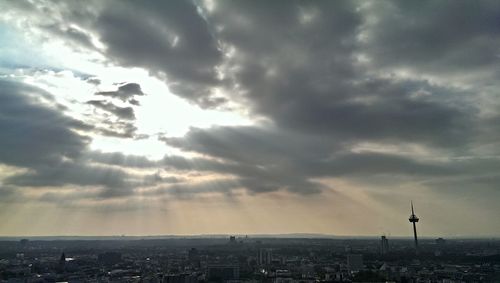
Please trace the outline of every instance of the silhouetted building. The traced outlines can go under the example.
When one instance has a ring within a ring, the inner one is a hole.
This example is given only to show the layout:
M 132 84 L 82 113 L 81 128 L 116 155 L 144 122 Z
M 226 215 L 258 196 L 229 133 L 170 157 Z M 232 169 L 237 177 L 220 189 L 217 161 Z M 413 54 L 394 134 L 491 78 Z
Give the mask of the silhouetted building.
M 21 239 L 20 242 L 21 247 L 26 247 L 28 245 L 29 241 L 28 239 Z
M 347 257 L 347 266 L 349 271 L 358 271 L 363 269 L 364 267 L 363 259 L 363 255 L 359 254 L 348 254 Z
M 240 274 L 239 273 L 239 266 L 235 265 L 209 265 L 207 268 L 207 279 L 210 281 L 214 281 L 219 282 L 227 280 L 235 280 L 239 279 Z
M 409 218 L 409 222 L 413 224 L 414 240 L 415 247 L 415 251 L 418 255 L 418 240 L 417 236 L 416 223 L 419 222 L 419 218 L 415 215 L 412 201 L 411 203 L 411 209 L 412 213 Z
M 387 254 L 389 251 L 389 247 L 388 238 L 387 240 L 386 236 L 381 236 L 381 246 L 380 248 L 381 254 Z
M 59 272 L 63 272 L 65 271 L 66 263 L 66 257 L 64 252 L 63 252 L 60 257 L 59 260 L 58 264 L 57 269 Z
M 440 237 L 441 238 L 436 239 L 435 242 L 437 245 L 442 246 L 446 244 L 446 240 Z
M 272 251 L 268 249 L 259 249 L 258 256 L 258 264 L 261 265 L 268 265 L 272 263 Z

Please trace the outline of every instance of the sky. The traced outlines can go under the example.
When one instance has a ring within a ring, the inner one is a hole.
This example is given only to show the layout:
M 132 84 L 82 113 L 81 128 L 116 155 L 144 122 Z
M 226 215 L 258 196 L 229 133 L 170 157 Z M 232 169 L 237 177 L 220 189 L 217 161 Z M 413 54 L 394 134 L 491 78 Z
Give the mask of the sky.
M 0 0 L 0 199 L 0 235 L 156 235 L 318 233 L 336 235 L 412 236 L 408 220 L 411 199 L 421 220 L 417 227 L 423 237 L 500 237 L 500 49 L 500 1 L 216 1 L 212 0 L 136 1 L 84 1 Z

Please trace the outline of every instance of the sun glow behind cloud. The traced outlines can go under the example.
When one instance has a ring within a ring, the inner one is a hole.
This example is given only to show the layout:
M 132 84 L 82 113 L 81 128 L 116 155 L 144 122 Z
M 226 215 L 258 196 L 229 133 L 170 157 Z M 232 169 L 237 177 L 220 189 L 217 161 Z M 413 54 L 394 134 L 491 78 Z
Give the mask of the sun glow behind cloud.
M 118 151 L 127 154 L 143 155 L 157 160 L 167 154 L 180 152 L 157 140 L 159 135 L 182 136 L 192 127 L 205 128 L 217 125 L 250 125 L 254 123 L 241 106 L 236 105 L 230 110 L 217 110 L 203 109 L 172 94 L 165 82 L 149 74 L 146 70 L 139 68 L 123 68 L 98 60 L 92 60 L 96 55 L 92 53 L 84 54 L 82 50 L 77 52 L 60 42 L 32 43 L 25 41 L 25 37 L 16 35 L 14 41 L 4 45 L 4 49 L 10 50 L 10 60 L 21 66 L 34 63 L 30 57 L 23 57 L 24 54 L 36 54 L 41 48 L 39 62 L 52 62 L 56 69 L 49 69 L 42 63 L 36 68 L 17 68 L 10 77 L 26 82 L 54 94 L 57 103 L 68 108 L 64 111 L 70 116 L 84 120 L 89 107 L 85 102 L 94 98 L 93 94 L 99 91 L 111 91 L 117 88 L 117 84 L 125 82 L 139 82 L 145 95 L 139 98 L 140 107 L 134 107 L 136 119 L 135 124 L 138 133 L 149 137 L 136 140 L 130 140 L 96 135 L 92 137 L 91 149 L 112 152 Z M 88 82 L 89 79 L 99 80 L 99 86 Z M 14 45 L 21 45 L 23 49 L 15 51 Z M 4 38 L 5 43 L 14 35 Z M 116 104 L 120 105 L 120 101 L 116 100 Z
M 497 214 L 499 147 L 498 52 L 498 36 L 493 24 L 498 4 L 434 3 L 419 3 L 419 13 L 414 14 L 413 6 L 393 1 L 363 3 L 354 1 L 268 3 L 264 1 L 62 1 L 0 1 L 0 73 L 0 227 L 6 233 L 49 234 L 93 234 L 103 230 L 105 234 L 320 232 L 342 234 L 408 233 L 406 214 L 410 198 L 417 202 L 422 219 L 434 218 L 434 224 L 422 221 L 422 232 L 456 234 L 463 233 L 498 234 L 498 228 L 473 219 L 488 219 Z M 460 216 L 472 224 L 464 229 L 452 214 L 470 210 L 474 212 Z M 446 17 L 448 10 L 456 11 L 458 17 Z M 442 223 L 451 223 L 445 232 Z M 465 26 L 456 34 L 456 26 Z M 31 219 L 38 215 L 39 224 Z

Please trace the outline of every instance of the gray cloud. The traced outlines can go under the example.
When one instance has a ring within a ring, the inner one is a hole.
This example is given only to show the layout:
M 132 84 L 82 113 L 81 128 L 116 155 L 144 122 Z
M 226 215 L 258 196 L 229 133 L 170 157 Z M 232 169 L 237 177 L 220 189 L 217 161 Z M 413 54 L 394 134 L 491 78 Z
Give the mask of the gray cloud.
M 471 169 L 460 168 L 456 163 L 429 161 L 417 161 L 410 157 L 392 154 L 372 153 L 352 153 L 341 142 L 330 138 L 307 136 L 292 133 L 280 132 L 276 129 L 268 129 L 256 127 L 217 127 L 205 130 L 199 129 L 192 129 L 184 138 L 164 138 L 165 143 L 187 151 L 195 152 L 224 161 L 202 158 L 187 159 L 177 156 L 167 156 L 160 163 L 172 168 L 182 170 L 209 171 L 237 176 L 239 184 L 250 192 L 254 193 L 285 190 L 301 194 L 319 193 L 327 187 L 312 180 L 323 177 L 341 177 L 354 178 L 379 175 L 392 175 L 422 178 L 443 177 L 460 174 Z
M 128 155 L 119 152 L 109 153 L 97 151 L 89 151 L 84 158 L 88 158 L 90 161 L 110 165 L 114 165 L 122 167 L 148 168 L 156 166 L 156 162 L 150 160 L 144 156 Z
M 98 86 L 100 83 L 101 85 L 101 80 L 97 78 L 93 77 L 89 77 L 91 78 L 86 79 L 86 82 L 90 84 Z
M 100 134 L 106 136 L 120 138 L 140 138 L 141 136 L 136 134 L 137 128 L 133 123 L 121 121 L 115 121 L 107 119 L 102 121 L 107 127 L 98 127 L 95 131 Z
M 183 137 L 168 137 L 163 139 L 168 145 L 204 156 L 190 159 L 180 156 L 167 156 L 160 161 L 151 161 L 141 157 L 120 154 L 90 153 L 85 160 L 120 167 L 148 168 L 163 167 L 167 170 L 230 175 L 235 178 L 216 189 L 209 184 L 169 186 L 172 195 L 211 192 L 227 193 L 244 188 L 250 193 L 284 190 L 305 195 L 328 189 L 314 178 L 338 177 L 369 182 L 382 176 L 391 182 L 418 182 L 434 189 L 454 184 L 453 178 L 463 180 L 481 195 L 479 188 L 493 187 L 498 181 L 497 164 L 498 146 L 498 64 L 499 60 L 498 3 L 493 1 L 426 1 L 415 3 L 384 1 L 369 3 L 350 1 L 222 1 L 214 1 L 214 7 L 204 7 L 202 3 L 185 1 L 153 2 L 110 1 L 85 8 L 76 2 L 48 5 L 62 17 L 45 31 L 95 49 L 85 42 L 85 34 L 94 34 L 107 48 L 98 51 L 111 62 L 121 66 L 144 68 L 165 81 L 175 94 L 204 107 L 215 108 L 231 100 L 247 107 L 250 114 L 268 121 L 265 125 L 192 129 Z M 76 156 L 87 143 L 67 128 L 75 127 L 76 121 L 68 121 L 57 137 L 68 144 L 65 156 Z M 26 163 L 27 156 L 41 150 L 40 163 L 56 150 L 47 145 L 32 148 L 27 146 L 27 155 L 21 158 L 3 153 L 2 158 L 13 164 Z M 103 134 L 125 137 L 135 137 L 134 124 L 109 121 L 110 128 L 100 130 Z M 139 85 L 127 84 L 116 91 L 97 93 L 139 105 L 132 99 L 140 90 Z M 92 104 L 123 119 L 133 119 L 133 110 L 100 101 Z M 373 151 L 354 152 L 353 147 L 361 143 L 374 143 L 381 147 L 395 149 L 390 154 Z M 27 4 L 11 4 L 34 15 L 38 12 Z M 66 24 L 71 20 L 83 30 L 70 30 Z M 397 149 L 406 146 L 418 149 L 408 153 Z M 227 97 L 214 96 L 215 87 Z M 157 178 L 150 176 L 147 181 L 154 183 Z
M 195 101 L 211 95 L 211 86 L 216 85 L 218 80 L 215 68 L 220 60 L 221 56 L 217 41 L 212 37 L 211 32 L 194 4 L 189 1 L 172 1 L 161 3 L 154 1 L 150 1 L 138 3 L 131 1 L 126 3 L 122 2 L 111 3 L 98 17 L 92 28 L 99 33 L 100 39 L 108 48 L 107 56 L 116 60 L 124 65 L 145 67 L 152 71 L 162 74 L 168 78 L 170 89 L 177 94 Z
M 357 39 L 364 20 L 354 2 L 314 3 L 295 3 L 291 5 L 270 5 L 259 1 L 243 3 L 218 3 L 214 12 L 207 12 L 208 23 L 221 27 L 216 34 L 228 48 L 234 50 L 234 55 L 226 60 L 221 68 L 231 82 L 228 92 L 240 94 L 244 100 L 249 102 L 254 112 L 270 118 L 281 127 L 316 135 L 331 134 L 344 141 L 360 139 L 378 141 L 415 141 L 446 146 L 455 143 L 465 142 L 463 133 L 472 129 L 470 124 L 476 109 L 461 108 L 453 89 L 431 85 L 427 81 L 416 79 L 382 78 L 358 62 L 357 55 L 365 49 Z M 422 89 L 428 89 L 432 97 L 415 96 L 414 93 Z M 245 9 L 245 14 L 238 17 L 227 17 L 228 14 L 238 14 L 239 9 Z M 277 27 L 269 31 L 265 26 Z M 293 35 L 286 31 L 293 30 Z
M 134 99 L 130 99 L 127 101 L 131 104 L 136 106 L 140 106 L 140 102 L 138 100 Z
M 56 187 L 70 184 L 86 186 L 102 186 L 110 188 L 119 188 L 124 190 L 128 187 L 127 180 L 130 176 L 121 170 L 108 168 L 100 166 L 90 166 L 85 164 L 72 162 L 62 162 L 60 163 L 49 166 L 38 167 L 36 171 L 15 175 L 4 180 L 5 183 L 20 186 L 51 186 Z
M 134 95 L 135 96 L 140 96 L 144 95 L 139 84 L 135 83 L 127 83 L 117 87 L 119 88 L 115 91 L 103 91 L 95 93 L 96 95 L 105 96 L 121 99 L 123 101 L 130 100 L 128 101 L 133 100 Z
M 240 188 L 240 185 L 237 181 L 225 179 L 218 179 L 220 180 L 207 181 L 199 183 L 189 184 L 176 184 L 169 186 L 160 188 L 149 193 L 151 195 L 164 195 L 184 199 L 188 199 L 196 197 L 203 194 L 214 193 L 223 194 L 227 196 L 232 196 L 236 189 Z
M 354 97 L 338 97 L 334 100 L 321 94 L 317 97 L 311 97 L 303 96 L 292 102 L 279 112 L 271 109 L 273 104 L 269 102 L 268 110 L 278 122 L 286 126 L 306 132 L 320 134 L 331 134 L 346 140 L 371 140 L 416 141 L 434 145 L 449 146 L 453 143 L 467 143 L 467 134 L 471 134 L 472 112 L 441 102 L 429 101 L 425 99 L 417 99 L 410 97 L 410 91 L 404 89 L 412 87 L 387 81 L 378 81 L 362 87 L 362 89 L 350 89 Z M 274 107 L 277 108 L 279 103 L 276 99 Z M 424 87 L 425 83 L 419 86 Z M 365 97 L 364 93 L 369 93 Z
M 134 111 L 132 107 L 121 107 L 117 106 L 110 102 L 108 102 L 101 100 L 91 100 L 86 103 L 111 113 L 115 115 L 119 118 L 122 119 L 131 120 L 135 120 L 135 116 Z
M 30 95 L 49 94 L 37 88 L 24 84 L 7 80 L 0 80 L 0 92 L 1 96 L 0 111 L 0 131 L 2 135 L 0 142 L 0 161 L 6 164 L 23 167 L 29 167 L 60 162 L 64 158 L 76 158 L 90 141 L 88 137 L 77 134 L 72 128 L 80 129 L 85 128 L 81 122 L 60 114 L 57 110 L 41 106 L 39 102 L 31 98 Z
M 97 129 L 60 113 L 58 107 L 52 108 L 43 104 L 37 97 L 51 97 L 51 94 L 40 89 L 23 83 L 2 79 L 0 83 L 0 93 L 1 97 L 0 110 L 0 131 L 2 135 L 0 142 L 0 163 L 23 168 L 28 170 L 8 177 L 2 180 L 3 185 L 9 186 L 9 193 L 20 187 L 33 187 L 48 186 L 55 187 L 69 185 L 103 187 L 102 197 L 108 197 L 131 194 L 133 188 L 145 182 L 141 176 L 134 176 L 120 169 L 88 164 L 88 151 L 87 146 L 90 141 L 89 137 L 78 134 L 75 130 L 91 132 Z M 99 153 L 93 151 L 94 158 L 106 159 L 106 155 L 99 157 Z M 165 183 L 173 180 L 166 179 Z
M 498 34 L 498 12 L 500 5 L 497 1 L 483 1 L 479 2 L 461 1 L 448 2 L 444 1 L 424 1 L 417 3 L 405 3 L 397 1 L 386 1 L 373 4 L 366 13 L 376 13 L 379 20 L 375 22 L 366 24 L 366 51 L 377 64 L 385 67 L 402 67 L 439 74 L 445 73 L 449 74 L 481 72 L 484 78 L 497 75 L 498 49 L 500 38 Z M 491 74 L 483 73 L 487 69 Z
M 89 35 L 73 27 L 54 24 L 50 24 L 41 27 L 50 33 L 63 37 L 73 44 L 77 49 L 88 48 L 94 48 L 94 43 L 93 45 L 92 40 Z

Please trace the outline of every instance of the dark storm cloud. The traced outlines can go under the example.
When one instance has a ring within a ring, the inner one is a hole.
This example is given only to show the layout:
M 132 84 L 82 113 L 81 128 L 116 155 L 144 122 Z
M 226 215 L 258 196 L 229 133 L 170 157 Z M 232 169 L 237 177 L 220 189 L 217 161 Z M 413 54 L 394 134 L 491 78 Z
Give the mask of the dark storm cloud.
M 386 185 L 396 182 L 407 181 L 417 181 L 436 189 L 451 187 L 455 180 L 462 179 L 471 187 L 493 187 L 499 177 L 498 170 L 500 163 L 497 158 L 478 158 L 417 161 L 410 157 L 406 156 L 368 152 L 358 153 L 340 151 L 328 157 L 322 158 L 303 158 L 300 152 L 307 151 L 306 147 L 295 146 L 295 150 L 289 150 L 289 156 L 285 157 L 282 153 L 270 150 L 268 145 L 272 141 L 264 141 L 263 137 L 254 139 L 252 151 L 245 151 L 247 144 L 234 145 L 232 135 L 244 135 L 238 132 L 251 132 L 252 128 L 222 127 L 206 132 L 218 132 L 218 137 L 222 142 L 216 146 L 211 144 L 206 147 L 197 147 L 195 152 L 218 158 L 217 160 L 210 158 L 188 158 L 174 155 L 166 156 L 161 160 L 154 161 L 138 156 L 129 156 L 119 153 L 103 153 L 97 152 L 94 156 L 90 155 L 93 162 L 126 167 L 149 168 L 163 168 L 170 172 L 210 172 L 225 175 L 232 178 L 220 181 L 223 187 L 217 188 L 218 181 L 198 183 L 194 186 L 184 180 L 173 177 L 164 178 L 157 174 L 144 178 L 144 182 L 149 184 L 174 183 L 183 182 L 183 184 L 168 186 L 162 189 L 153 190 L 148 194 L 168 194 L 181 197 L 193 197 L 198 194 L 211 193 L 216 192 L 231 195 L 233 190 L 243 189 L 252 194 L 284 190 L 303 195 L 319 193 L 328 187 L 312 180 L 325 177 L 346 178 L 372 184 L 379 181 L 383 178 Z M 209 149 L 210 146 L 219 147 L 231 147 L 234 152 L 244 152 L 236 156 L 223 154 L 211 155 L 219 151 Z M 185 141 L 189 144 L 198 142 L 188 141 L 198 138 L 200 129 L 196 134 L 190 133 Z M 308 145 L 311 149 L 315 146 L 314 142 Z M 258 159 L 251 155 L 259 155 Z M 299 153 L 294 157 L 293 152 Z
M 95 133 L 96 132 L 104 136 L 114 137 L 119 138 L 132 138 L 137 139 L 141 137 L 140 135 L 137 135 L 137 128 L 134 124 L 127 121 L 117 121 L 109 119 L 104 119 L 106 120 L 101 121 L 106 127 L 96 127 Z
M 134 99 L 130 99 L 127 101 L 131 104 L 136 106 L 140 106 L 140 102 L 138 100 Z
M 109 165 L 114 165 L 123 167 L 144 168 L 165 168 L 166 171 L 179 173 L 186 172 L 208 172 L 233 176 L 237 177 L 228 183 L 224 182 L 222 183 L 232 185 L 219 192 L 226 191 L 231 188 L 245 188 L 251 193 L 267 192 L 285 189 L 299 193 L 306 194 L 319 192 L 321 185 L 303 180 L 300 178 L 287 177 L 285 173 L 278 175 L 276 170 L 271 170 L 269 173 L 266 168 L 261 168 L 258 164 L 254 164 L 250 162 L 242 162 L 241 160 L 219 161 L 208 158 L 187 158 L 182 156 L 172 155 L 166 156 L 162 159 L 158 161 L 154 161 L 138 156 L 125 155 L 121 153 L 108 153 L 94 152 L 87 156 L 94 162 Z M 144 179 L 152 181 L 155 180 L 159 183 L 172 183 L 182 181 L 177 178 L 168 177 L 166 178 L 161 177 L 157 179 L 154 175 Z M 198 184 L 192 192 L 184 192 L 187 194 L 194 195 L 198 192 L 203 192 L 202 184 Z M 188 184 L 176 185 L 174 192 L 184 188 L 189 191 L 192 187 Z M 215 188 L 207 189 L 212 192 L 218 191 Z M 298 189 L 299 183 L 303 189 Z
M 216 193 L 223 194 L 229 196 L 233 195 L 235 189 L 241 188 L 237 181 L 236 183 L 234 180 L 221 179 L 219 180 L 207 181 L 199 183 L 185 184 L 177 184 L 165 187 L 160 188 L 156 190 L 150 192 L 150 195 L 165 195 L 178 198 L 187 199 L 193 198 L 201 194 Z
M 139 84 L 135 83 L 127 83 L 127 84 L 120 85 L 116 91 L 107 91 L 97 92 L 96 95 L 107 96 L 120 99 L 123 101 L 133 99 L 134 96 L 140 96 L 144 95 Z
M 0 145 L 0 163 L 27 169 L 27 171 L 16 173 L 2 180 L 2 184 L 10 186 L 9 192 L 20 187 L 61 186 L 66 185 L 91 186 L 103 187 L 103 197 L 122 194 L 131 193 L 131 188 L 142 182 L 141 177 L 131 175 L 120 169 L 89 165 L 84 158 L 87 154 L 87 146 L 90 141 L 89 137 L 76 133 L 75 129 L 82 131 L 96 131 L 93 127 L 89 126 L 82 122 L 61 114 L 57 108 L 51 108 L 43 104 L 37 97 L 51 97 L 51 95 L 43 90 L 23 83 L 2 79 L 0 83 L 0 130 L 1 134 Z M 93 154 L 98 157 L 98 152 Z
M 63 37 L 73 44 L 76 48 L 95 48 L 89 35 L 73 27 L 54 24 L 50 25 L 42 26 L 42 28 L 51 33 L 59 36 Z
M 143 179 L 143 185 L 150 186 L 150 185 L 167 184 L 171 184 L 182 183 L 186 181 L 185 179 L 179 178 L 172 176 L 163 176 L 158 172 L 150 175 L 146 175 Z
M 209 171 L 236 176 L 238 184 L 250 192 L 255 193 L 285 190 L 300 194 L 320 193 L 326 187 L 312 179 L 324 177 L 350 177 L 382 175 L 414 176 L 421 177 L 438 177 L 455 175 L 464 171 L 459 168 L 455 168 L 446 162 L 421 162 L 408 157 L 391 154 L 373 153 L 356 153 L 350 152 L 338 141 L 323 138 L 305 137 L 300 134 L 284 133 L 276 133 L 276 129 L 263 130 L 257 127 L 218 127 L 204 130 L 200 129 L 192 129 L 184 138 L 169 138 L 163 139 L 166 143 L 184 150 L 224 160 L 220 161 L 204 158 L 198 158 L 188 159 L 176 156 L 167 156 L 160 162 L 168 167 L 181 170 Z
M 31 99 L 29 95 L 35 95 L 40 94 L 49 95 L 44 91 L 28 85 L 8 80 L 0 80 L 0 130 L 2 138 L 0 140 L 0 162 L 11 165 L 23 167 L 30 167 L 58 162 L 64 158 L 77 158 L 89 142 L 89 138 L 78 134 L 70 129 L 82 127 L 82 123 L 61 114 L 56 110 L 41 106 L 39 101 Z
M 178 147 L 184 150 L 204 153 L 216 157 L 231 160 L 247 161 L 264 165 L 271 154 L 275 157 L 278 162 L 280 156 L 287 159 L 291 157 L 300 158 L 320 158 L 339 148 L 339 145 L 329 140 L 294 133 L 281 130 L 273 127 L 240 126 L 228 127 L 215 127 L 208 129 L 193 128 L 187 133 L 185 137 L 177 138 L 163 138 L 163 141 L 172 146 Z M 240 150 L 244 148 L 248 150 Z
M 276 129 L 270 129 L 266 131 L 258 127 L 218 127 L 207 129 L 192 128 L 184 138 L 164 138 L 165 143 L 183 150 L 199 153 L 227 161 L 225 162 L 211 160 L 210 164 L 204 164 L 210 159 L 194 158 L 191 163 L 177 157 L 165 157 L 162 162 L 180 168 L 203 170 L 200 168 L 215 168 L 216 171 L 237 172 L 232 166 L 238 167 L 243 174 L 244 169 L 243 165 L 252 165 L 246 168 L 247 172 L 258 172 L 261 167 L 263 172 L 273 170 L 273 175 L 282 169 L 284 177 L 290 171 L 311 176 L 336 176 L 352 174 L 374 174 L 383 173 L 432 175 L 437 174 L 450 174 L 454 171 L 439 164 L 427 164 L 415 161 L 410 158 L 393 154 L 373 153 L 374 152 L 358 153 L 350 152 L 348 147 L 341 141 L 325 138 L 304 137 L 300 134 L 286 133 L 276 133 Z
M 367 40 L 367 51 L 376 63 L 383 66 L 413 68 L 432 72 L 463 73 L 488 70 L 498 75 L 498 47 L 500 43 L 499 28 L 500 22 L 499 17 L 500 3 L 496 1 L 422 1 L 414 3 L 404 1 L 376 2 L 366 10 L 367 15 L 374 13 L 377 17 L 377 22 L 366 24 Z M 482 74 L 487 77 L 491 74 Z
M 455 133 L 471 128 L 467 121 L 469 113 L 448 104 L 446 99 L 429 101 L 411 97 L 411 92 L 430 86 L 426 81 L 413 80 L 401 81 L 396 79 L 373 77 L 370 71 L 360 66 L 357 57 L 358 53 L 369 53 L 384 44 L 367 44 L 359 39 L 361 33 L 370 35 L 386 31 L 384 27 L 367 26 L 368 16 L 360 3 L 349 1 L 321 2 L 278 1 L 216 2 L 213 9 L 205 9 L 187 1 L 173 1 L 168 3 L 146 2 L 119 2 L 111 8 L 108 4 L 98 5 L 80 25 L 96 34 L 106 46 L 106 55 L 124 65 L 144 67 L 152 71 L 164 73 L 172 91 L 205 107 L 215 107 L 226 102 L 226 98 L 210 96 L 214 86 L 223 89 L 233 98 L 248 101 L 254 113 L 271 118 L 282 126 L 322 134 L 329 133 L 351 139 L 391 139 L 444 144 L 458 140 Z M 75 16 L 77 4 L 59 7 L 65 16 Z M 421 6 L 428 10 L 436 5 L 426 3 Z M 387 25 L 396 29 L 399 25 L 388 21 Z M 383 13 L 382 9 L 374 9 L 375 16 Z M 415 25 L 424 26 L 425 17 Z M 431 18 L 437 13 L 428 13 Z M 389 2 L 388 6 L 398 6 Z M 217 79 L 217 71 L 222 79 Z
M 401 82 L 393 82 L 389 80 L 377 80 L 350 88 L 350 97 L 337 96 L 329 97 L 323 94 L 313 95 L 308 99 L 304 96 L 276 111 L 272 111 L 270 105 L 268 111 L 274 116 L 276 121 L 287 127 L 298 129 L 305 132 L 320 134 L 331 134 L 344 140 L 379 140 L 420 142 L 440 146 L 448 146 L 467 142 L 467 134 L 473 133 L 471 126 L 474 109 L 470 109 L 459 107 L 445 101 L 433 101 L 429 98 L 416 98 L 411 95 L 418 90 L 413 88 L 415 83 Z M 444 96 L 448 93 L 437 89 L 435 95 Z M 418 88 L 425 88 L 427 83 L 419 83 Z M 274 108 L 278 108 L 279 101 L 274 101 Z M 296 91 L 306 91 L 305 89 Z
M 156 166 L 156 163 L 143 156 L 131 155 L 127 155 L 119 152 L 109 153 L 97 151 L 89 151 L 85 157 L 94 162 L 110 165 L 114 165 L 122 167 L 148 168 Z
M 35 187 L 42 186 L 51 186 L 55 187 L 72 184 L 74 185 L 89 186 L 104 186 L 110 188 L 124 188 L 128 187 L 126 180 L 129 176 L 121 170 L 95 166 L 90 166 L 81 163 L 67 162 L 62 162 L 51 166 L 44 166 L 38 167 L 36 171 L 15 175 L 4 180 L 5 183 L 20 186 L 31 186 Z
M 379 174 L 386 175 L 403 175 L 415 177 L 439 177 L 457 175 L 460 171 L 455 168 L 448 162 L 427 160 L 421 161 L 416 160 L 412 157 L 393 154 L 367 152 L 365 153 L 353 153 L 340 155 L 332 160 L 325 162 L 320 162 L 317 164 L 311 164 L 312 168 L 317 167 L 317 170 L 312 170 L 309 174 L 317 174 L 320 176 L 371 176 Z
M 363 48 L 358 41 L 357 36 L 364 20 L 363 15 L 356 8 L 356 2 L 308 3 L 301 2 L 289 5 L 269 5 L 259 1 L 242 3 L 224 2 L 216 4 L 215 12 L 208 14 L 208 22 L 222 27 L 217 34 L 225 45 L 234 49 L 234 56 L 230 57 L 221 68 L 238 88 L 229 92 L 240 93 L 251 105 L 256 113 L 269 117 L 281 127 L 301 131 L 307 134 L 332 135 L 345 140 L 369 140 L 416 141 L 447 146 L 451 143 L 464 142 L 461 133 L 471 129 L 470 122 L 474 109 L 465 109 L 456 105 L 457 101 L 450 103 L 452 90 L 431 85 L 427 81 L 374 76 L 360 65 L 356 56 Z M 433 97 L 418 97 L 413 94 L 420 89 L 429 89 Z M 225 16 L 239 13 L 242 8 L 245 14 L 233 17 Z M 266 30 L 265 26 L 274 26 Z
M 71 38 L 72 42 L 85 39 L 83 35 L 92 34 L 106 46 L 98 51 L 110 61 L 120 66 L 144 68 L 165 81 L 173 93 L 201 106 L 215 108 L 231 100 L 242 103 L 251 114 L 270 122 L 266 125 L 201 129 L 192 128 L 185 137 L 163 138 L 168 145 L 204 156 L 190 159 L 179 156 L 167 156 L 159 162 L 116 154 L 99 154 L 89 157 L 94 162 L 116 166 L 143 168 L 164 167 L 168 170 L 221 173 L 235 178 L 223 186 L 223 192 L 244 188 L 251 193 L 285 190 L 301 194 L 318 193 L 326 188 L 314 178 L 331 177 L 369 179 L 373 176 L 401 176 L 400 180 L 418 180 L 432 187 L 455 177 L 470 180 L 474 174 L 496 183 L 496 162 L 478 157 L 498 154 L 496 136 L 499 99 L 496 95 L 499 57 L 499 3 L 492 1 L 422 1 L 415 3 L 389 1 L 367 2 L 343 1 L 214 1 L 213 7 L 205 7 L 202 2 L 178 1 L 159 2 L 155 1 L 110 1 L 85 8 L 76 2 L 48 5 L 50 10 L 57 10 L 62 20 L 55 24 L 52 33 L 61 38 Z M 103 134 L 134 138 L 136 129 L 132 124 L 109 121 L 109 129 L 99 129 Z M 352 148 L 361 143 L 374 143 L 382 147 L 396 148 L 392 153 L 354 152 Z M 124 100 L 136 105 L 131 94 L 140 91 L 132 84 L 126 89 L 99 94 Z M 99 100 L 95 105 L 122 118 L 133 119 L 133 112 Z M 171 193 L 214 191 L 200 184 L 196 187 L 178 186 Z M 414 146 L 426 154 L 399 152 L 406 145 Z M 75 22 L 81 30 L 67 30 L 68 21 Z M 214 96 L 215 87 L 227 97 Z M 36 9 L 23 8 L 36 15 Z M 486 90 L 489 98 L 484 100 Z
M 110 102 L 108 102 L 101 100 L 92 100 L 87 102 L 87 104 L 89 104 L 106 111 L 111 113 L 115 115 L 119 118 L 129 120 L 135 120 L 135 116 L 134 111 L 132 107 L 121 107 L 117 106 Z
M 217 76 L 215 68 L 220 61 L 221 55 L 217 41 L 212 36 L 210 30 L 192 2 L 188 1 L 170 1 L 166 2 L 150 1 L 137 2 L 136 1 L 111 3 L 99 16 L 93 26 L 101 41 L 108 47 L 106 55 L 126 66 L 139 66 L 166 76 L 169 82 L 169 87 L 174 93 L 195 101 L 211 96 L 211 86 L 218 84 Z
M 13 3 L 6 5 L 10 12 L 29 17 L 27 24 L 48 34 L 47 41 L 52 37 L 62 38 L 72 46 L 79 42 L 82 48 L 92 49 L 102 54 L 110 60 L 122 66 L 144 68 L 162 78 L 166 78 L 171 91 L 204 107 L 215 107 L 227 100 L 214 95 L 213 87 L 220 84 L 216 68 L 220 64 L 223 55 L 217 39 L 213 37 L 213 27 L 208 26 L 198 7 L 191 1 L 178 0 L 163 2 L 149 0 L 140 2 L 132 1 L 92 1 L 84 4 L 77 1 L 51 2 Z M 89 36 L 91 35 L 106 47 L 97 48 Z M 58 15 L 47 20 L 46 14 Z

